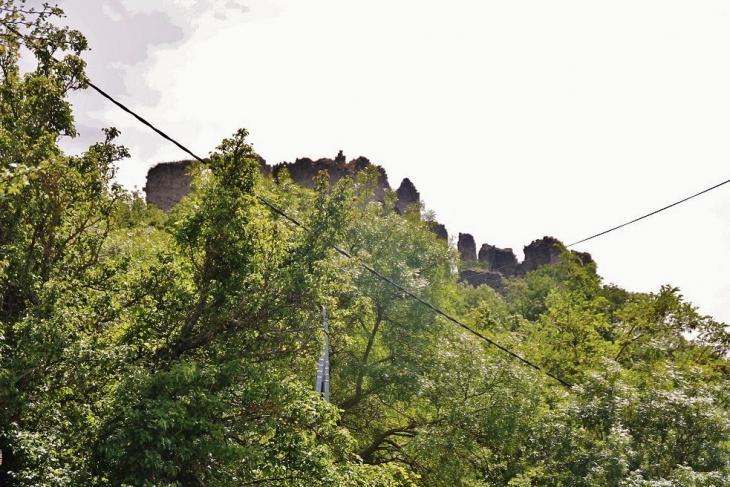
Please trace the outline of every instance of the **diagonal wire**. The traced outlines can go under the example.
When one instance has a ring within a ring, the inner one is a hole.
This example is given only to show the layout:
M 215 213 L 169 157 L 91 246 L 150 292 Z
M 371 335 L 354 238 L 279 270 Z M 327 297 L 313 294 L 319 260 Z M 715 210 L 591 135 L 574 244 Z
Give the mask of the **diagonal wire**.
M 87 80 L 87 84 L 98 93 L 126 112 L 151 129 L 156 133 L 176 146 L 200 162 L 205 163 L 207 162 L 195 154 L 171 137 L 159 129 L 142 117 L 115 99 L 89 80 Z
M 365 263 L 360 262 L 359 266 L 378 278 L 389 284 L 411 298 L 475 336 L 528 366 L 541 372 L 568 388 L 573 387 L 570 383 L 553 374 L 496 342 L 410 291 Z M 140 116 L 89 81 L 89 86 L 129 114 L 161 136 L 172 143 L 198 161 L 206 163 L 206 161 Z M 261 196 L 257 195 L 258 200 L 270 209 L 295 225 L 309 232 L 309 228 L 277 206 Z M 334 250 L 350 260 L 356 260 L 351 254 L 341 248 L 334 246 Z
M 522 363 L 548 376 L 567 388 L 571 388 L 572 384 L 544 369 L 491 339 L 417 295 L 365 263 L 359 261 L 358 265 L 373 275 L 394 287 L 412 299 L 416 301 L 482 340 L 521 362 Z M 273 204 L 262 197 L 258 196 L 259 201 L 284 218 L 306 231 L 310 231 L 306 226 Z M 354 256 L 337 246 L 333 246 L 334 250 L 348 259 L 353 260 L 357 260 Z
M 565 247 L 568 248 L 609 233 L 642 220 L 652 216 L 704 194 L 722 186 L 730 182 L 730 178 L 720 183 L 664 207 L 624 223 L 609 229 L 570 244 Z
M 685 198 L 634 219 L 588 237 L 582 239 L 565 246 L 566 249 L 596 238 L 645 219 L 688 201 L 699 196 L 730 183 L 730 179 L 728 179 Z M 493 272 L 497 272 L 508 267 L 515 267 L 521 264 L 535 260 L 534 256 L 533 258 L 527 258 L 520 263 L 514 264 L 508 264 L 489 270 Z M 543 253 L 542 256 L 548 256 L 550 253 Z

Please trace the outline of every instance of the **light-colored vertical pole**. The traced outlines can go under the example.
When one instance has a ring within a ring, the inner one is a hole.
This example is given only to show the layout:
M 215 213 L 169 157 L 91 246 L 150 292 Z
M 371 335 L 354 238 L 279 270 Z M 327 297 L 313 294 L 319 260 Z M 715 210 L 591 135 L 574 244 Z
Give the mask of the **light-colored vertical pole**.
M 330 355 L 329 330 L 326 308 L 323 306 L 323 327 L 325 343 L 323 357 L 324 366 L 323 381 L 323 391 L 324 397 L 327 402 L 330 402 Z
M 318 362 L 317 373 L 315 383 L 315 391 L 323 394 L 326 401 L 330 402 L 330 369 L 329 346 L 328 323 L 326 309 L 327 308 L 323 307 L 323 318 L 322 325 L 324 333 L 324 337 L 325 343 L 322 355 Z

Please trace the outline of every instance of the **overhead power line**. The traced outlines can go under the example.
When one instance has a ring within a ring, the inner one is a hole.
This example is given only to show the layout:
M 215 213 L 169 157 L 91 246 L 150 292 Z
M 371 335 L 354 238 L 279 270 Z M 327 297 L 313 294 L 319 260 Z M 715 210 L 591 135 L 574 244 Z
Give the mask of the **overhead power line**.
M 482 340 L 493 346 L 524 364 L 541 372 L 555 380 L 564 386 L 570 388 L 571 384 L 496 342 L 410 291 L 391 279 L 364 263 L 360 262 L 359 266 L 378 278 L 389 284 L 416 301 Z M 171 142 L 199 162 L 205 163 L 207 162 L 189 149 L 153 125 L 94 84 L 89 81 L 89 86 L 100 94 L 131 115 L 165 139 Z M 257 195 L 258 200 L 273 211 L 292 223 L 306 231 L 311 231 L 304 224 L 289 215 L 277 206 L 261 196 Z M 334 250 L 348 259 L 352 260 L 356 259 L 350 253 L 334 245 Z
M 656 210 L 629 221 L 606 230 L 582 239 L 565 246 L 566 249 L 596 238 L 645 219 L 686 202 L 703 194 L 707 193 L 724 185 L 730 183 L 730 179 L 728 179 L 685 198 Z M 490 270 L 494 272 L 500 271 L 500 270 L 515 266 L 515 264 L 508 264 Z M 535 256 L 531 258 L 526 258 L 522 263 L 530 262 L 535 260 Z M 550 252 L 542 252 L 541 256 L 548 256 Z
M 730 182 L 730 178 L 720 183 L 664 207 L 614 227 L 572 243 L 565 247 L 568 248 L 609 233 L 647 218 L 690 200 L 694 198 L 718 188 Z
M 90 87 L 96 91 L 102 96 L 110 101 L 124 111 L 128 113 L 162 137 L 175 145 L 180 149 L 184 151 L 199 161 L 205 163 L 206 161 L 196 155 L 172 138 L 160 130 L 136 113 L 115 99 L 89 80 L 87 82 Z

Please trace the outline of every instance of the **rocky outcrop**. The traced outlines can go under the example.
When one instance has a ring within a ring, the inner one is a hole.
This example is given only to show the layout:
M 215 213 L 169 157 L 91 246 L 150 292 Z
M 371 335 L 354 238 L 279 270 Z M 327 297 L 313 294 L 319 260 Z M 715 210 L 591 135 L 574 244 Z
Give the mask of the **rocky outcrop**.
M 463 262 L 476 262 L 477 260 L 476 246 L 475 241 L 472 235 L 464 233 L 459 233 L 459 236 L 457 244 L 457 249 L 459 253 L 460 257 Z
M 385 191 L 391 189 L 388 180 L 386 171 L 380 166 L 374 165 L 366 157 L 359 157 L 346 163 L 341 150 L 335 159 L 323 158 L 314 161 L 308 158 L 296 159 L 294 163 L 285 162 L 274 165 L 271 172 L 272 176 L 276 179 L 282 170 L 287 170 L 292 180 L 299 185 L 306 188 L 314 189 L 314 178 L 322 171 L 326 171 L 329 176 L 330 185 L 334 185 L 343 178 L 355 178 L 358 173 L 372 167 L 377 168 L 378 178 L 374 192 L 375 199 L 383 202 Z
M 523 248 L 525 257 L 523 261 L 519 262 L 511 249 L 501 249 L 489 244 L 483 244 L 478 255 L 478 262 L 487 266 L 488 270 L 474 269 L 468 269 L 460 271 L 460 279 L 474 286 L 487 285 L 498 291 L 504 290 L 503 278 L 521 277 L 543 265 L 559 263 L 563 254 L 564 246 L 560 241 L 552 237 L 547 236 L 532 242 Z M 468 253 L 473 240 L 470 234 L 460 234 L 459 247 L 462 261 L 468 266 L 473 262 Z M 592 264 L 593 260 L 589 253 L 570 252 L 583 265 Z
M 476 270 L 477 269 L 466 269 L 459 272 L 459 280 L 467 283 L 474 287 L 478 287 L 482 285 L 486 285 L 499 292 L 504 290 L 504 279 L 503 275 L 497 272 Z
M 476 244 L 473 236 L 467 233 L 459 233 L 457 249 L 465 268 L 459 272 L 460 279 L 474 286 L 487 285 L 499 291 L 504 289 L 504 279 L 523 276 L 542 265 L 559 263 L 564 247 L 560 241 L 552 237 L 546 237 L 534 241 L 524 247 L 524 260 L 520 263 L 511 248 L 502 249 L 486 243 L 482 245 L 477 256 Z M 355 178 L 362 170 L 373 169 L 378 175 L 373 197 L 380 201 L 385 201 L 385 192 L 390 190 L 387 174 L 381 166 L 374 165 L 366 157 L 359 157 L 348 162 L 340 150 L 334 159 L 326 158 L 315 160 L 307 158 L 296 159 L 293 163 L 284 162 L 270 167 L 262 158 L 258 157 L 260 171 L 264 176 L 277 178 L 283 170 L 287 171 L 294 182 L 306 188 L 314 188 L 314 178 L 322 171 L 327 171 L 331 185 L 346 177 Z M 153 204 L 166 211 L 176 205 L 190 190 L 191 178 L 188 172 L 190 160 L 158 164 L 149 170 L 145 190 L 148 203 Z M 401 215 L 410 208 L 417 209 L 420 202 L 420 195 L 411 181 L 406 177 L 396 191 L 396 209 Z M 444 225 L 433 222 L 430 228 L 438 237 L 448 241 L 448 233 Z M 589 253 L 571 252 L 584 266 L 594 262 Z M 474 269 L 475 265 L 484 269 Z
M 541 239 L 536 240 L 524 247 L 525 260 L 517 267 L 515 274 L 521 276 L 543 265 L 550 264 L 554 264 L 559 262 L 563 247 L 562 243 L 555 238 L 547 236 Z
M 448 232 L 444 224 L 433 224 L 430 228 L 433 233 L 438 237 L 444 240 L 448 241 L 449 235 L 448 237 Z
M 503 249 L 487 244 L 483 244 L 478 253 L 478 262 L 487 264 L 489 270 L 496 272 L 505 277 L 510 277 L 514 276 L 518 263 L 517 258 L 511 248 Z
M 147 203 L 152 204 L 165 211 L 167 211 L 176 205 L 182 197 L 186 196 L 190 191 L 190 186 L 192 179 L 188 172 L 190 161 L 179 161 L 159 164 L 153 167 L 148 171 L 146 185 L 143 189 L 145 191 Z
M 420 212 L 420 194 L 416 189 L 412 182 L 406 177 L 396 191 L 397 198 L 395 207 L 399 214 L 404 214 L 409 209 Z
M 331 186 L 346 177 L 355 178 L 359 172 L 373 167 L 377 174 L 377 181 L 373 191 L 373 197 L 380 202 L 385 201 L 385 192 L 391 190 L 386 171 L 381 166 L 373 164 L 366 157 L 359 157 L 347 163 L 344 153 L 340 151 L 334 159 L 324 158 L 314 160 L 307 158 L 296 159 L 293 163 L 285 162 L 271 166 L 267 164 L 263 158 L 257 156 L 261 173 L 266 177 L 277 178 L 282 171 L 286 170 L 293 181 L 300 186 L 310 189 L 314 187 L 314 178 L 322 171 L 327 171 Z M 189 194 L 191 179 L 187 172 L 191 160 L 158 164 L 149 170 L 145 189 L 147 202 L 167 211 L 178 203 L 182 197 Z M 420 195 L 411 181 L 406 177 L 396 192 L 396 210 L 401 214 L 415 203 L 420 202 Z

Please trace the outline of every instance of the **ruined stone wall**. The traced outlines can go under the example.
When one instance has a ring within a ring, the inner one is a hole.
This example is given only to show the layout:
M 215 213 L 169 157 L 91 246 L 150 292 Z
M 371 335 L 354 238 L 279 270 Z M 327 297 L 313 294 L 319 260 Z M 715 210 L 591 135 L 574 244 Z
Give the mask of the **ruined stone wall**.
M 373 167 L 377 168 L 378 174 L 376 197 L 382 199 L 385 189 L 390 190 L 387 174 L 381 166 L 374 165 L 366 157 L 359 157 L 346 164 L 344 156 L 341 151 L 334 160 L 329 158 L 322 158 L 315 161 L 309 158 L 296 159 L 293 163 L 285 162 L 272 166 L 272 174 L 275 179 L 282 170 L 287 170 L 292 180 L 299 185 L 310 189 L 314 187 L 314 180 L 320 171 L 328 171 L 331 186 L 346 177 L 353 178 L 361 171 Z
M 511 248 L 503 249 L 484 243 L 477 254 L 477 247 L 473 236 L 467 233 L 459 233 L 457 247 L 463 266 L 459 278 L 474 286 L 487 285 L 499 291 L 504 290 L 504 278 L 520 277 L 542 265 L 558 263 L 563 247 L 557 239 L 549 236 L 536 240 L 524 247 L 524 260 L 520 263 Z M 341 151 L 334 159 L 325 158 L 316 160 L 305 158 L 297 159 L 292 163 L 286 162 L 270 166 L 259 156 L 260 170 L 264 176 L 276 178 L 285 169 L 294 182 L 306 188 L 314 188 L 314 179 L 320 171 L 327 170 L 331 185 L 346 177 L 355 178 L 359 172 L 374 167 L 379 176 L 373 197 L 382 202 L 385 194 L 390 188 L 386 171 L 380 166 L 374 165 L 366 157 L 359 157 L 348 162 Z M 159 164 L 149 170 L 145 189 L 147 202 L 167 211 L 178 203 L 190 190 L 191 178 L 188 174 L 189 160 Z M 420 195 L 411 181 L 406 177 L 396 191 L 396 210 L 402 214 L 409 210 L 420 211 Z M 440 238 L 448 241 L 448 233 L 445 226 L 434 222 L 430 229 Z M 573 252 L 583 264 L 593 263 L 590 254 Z
M 459 253 L 460 257 L 463 262 L 476 262 L 477 260 L 476 244 L 474 239 L 472 235 L 465 233 L 459 233 L 457 245 L 457 249 Z
M 148 204 L 152 204 L 158 207 L 164 211 L 167 211 L 173 207 L 185 196 L 190 192 L 191 176 L 187 173 L 191 161 L 180 161 L 160 164 L 153 167 L 148 171 L 146 185 L 143 189 L 146 194 L 146 200 Z
M 483 244 L 478 253 L 478 261 L 486 263 L 490 270 L 497 272 L 506 277 L 514 277 L 518 264 L 517 258 L 511 248 L 504 249 L 498 248 L 492 245 L 487 244 Z
M 359 157 L 347 162 L 341 150 L 335 159 L 324 158 L 316 160 L 305 158 L 296 159 L 293 163 L 284 162 L 271 166 L 259 157 L 260 170 L 264 176 L 276 178 L 285 169 L 295 183 L 306 188 L 314 188 L 314 178 L 322 171 L 328 171 L 331 186 L 346 177 L 355 178 L 359 172 L 374 167 L 378 175 L 377 183 L 374 192 L 374 199 L 384 202 L 385 192 L 391 189 L 385 169 L 378 165 L 374 165 L 366 157 Z M 178 203 L 182 197 L 189 193 L 191 177 L 186 173 L 191 161 L 160 163 L 149 170 L 145 190 L 147 202 L 167 211 Z M 411 181 L 405 178 L 397 191 L 396 208 L 401 214 L 409 208 L 418 208 L 420 204 L 420 195 Z
M 476 260 L 483 268 L 468 268 L 474 265 L 478 265 L 472 255 L 474 240 L 470 234 L 459 234 L 459 242 L 458 247 L 463 265 L 467 268 L 460 272 L 460 280 L 467 282 L 475 287 L 485 284 L 501 292 L 504 288 L 503 279 L 513 277 L 521 277 L 543 265 L 559 263 L 564 246 L 559 240 L 548 236 L 535 240 L 523 248 L 525 258 L 522 262 L 518 261 L 512 249 L 501 249 L 489 244 L 482 244 Z M 584 266 L 594 262 L 590 254 L 571 251 Z

